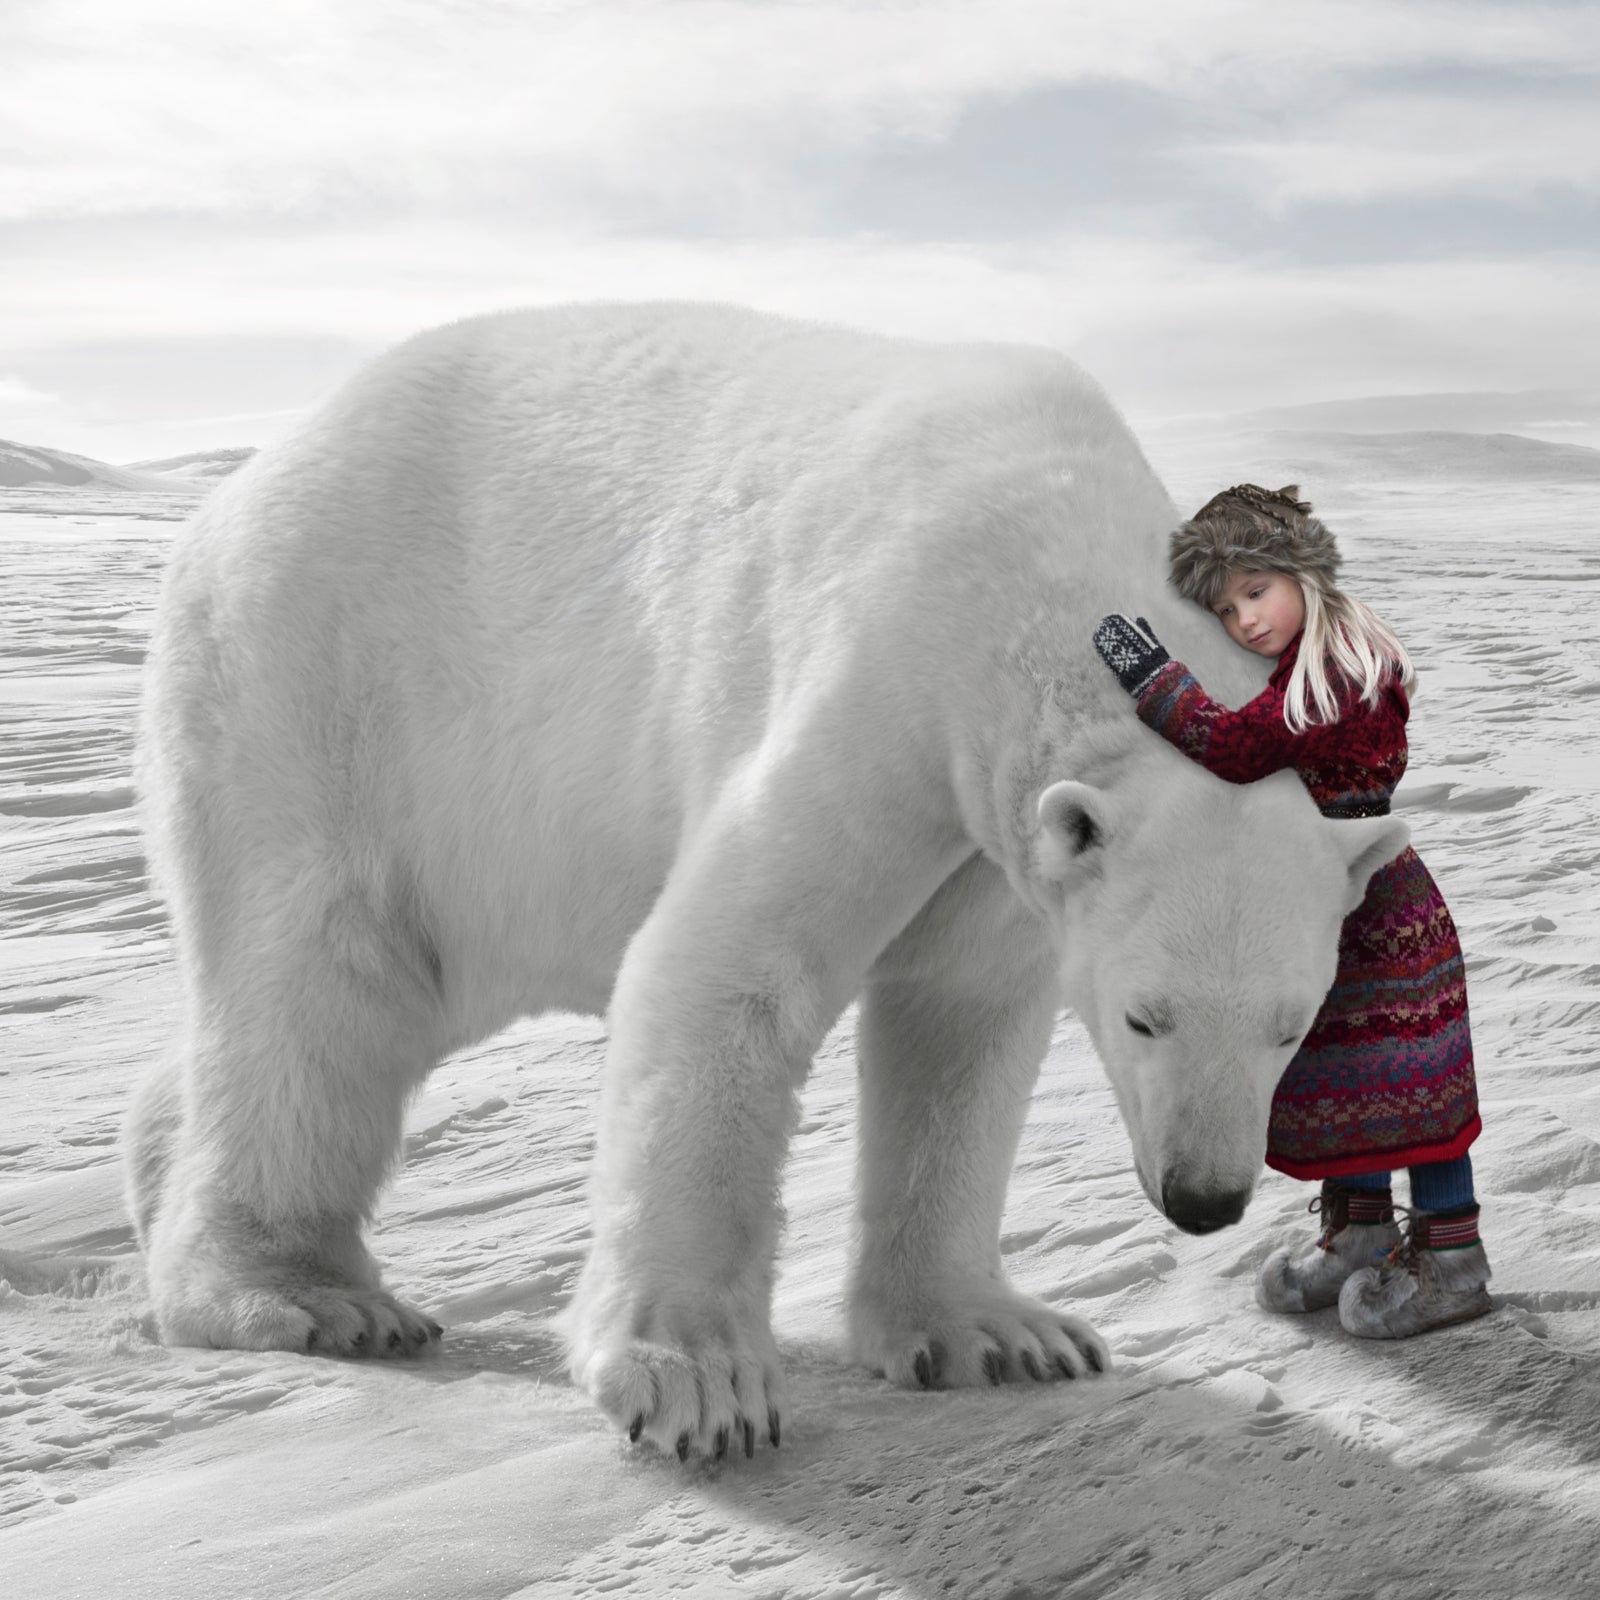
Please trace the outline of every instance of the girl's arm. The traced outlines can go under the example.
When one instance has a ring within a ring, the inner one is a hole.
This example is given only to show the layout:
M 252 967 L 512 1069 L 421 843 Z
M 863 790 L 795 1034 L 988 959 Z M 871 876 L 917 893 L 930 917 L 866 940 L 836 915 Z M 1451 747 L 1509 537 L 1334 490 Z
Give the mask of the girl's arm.
M 1284 722 L 1282 690 L 1271 686 L 1238 710 L 1230 710 L 1209 696 L 1181 662 L 1169 661 L 1150 678 L 1136 698 L 1137 714 L 1150 727 L 1217 776 L 1235 783 L 1251 782 L 1292 765 L 1303 752 L 1308 734 L 1293 734 Z

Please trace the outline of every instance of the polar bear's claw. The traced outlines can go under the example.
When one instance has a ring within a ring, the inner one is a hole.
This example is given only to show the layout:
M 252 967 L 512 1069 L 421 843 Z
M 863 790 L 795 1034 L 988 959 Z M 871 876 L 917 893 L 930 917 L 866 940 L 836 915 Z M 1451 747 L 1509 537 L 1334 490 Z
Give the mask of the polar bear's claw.
M 380 1290 L 326 1284 L 288 1286 L 281 1283 L 237 1285 L 221 1293 L 213 1283 L 204 1294 L 192 1283 L 183 1296 L 156 1297 L 157 1318 L 165 1340 L 170 1344 L 205 1347 L 288 1351 L 313 1356 L 373 1358 L 405 1358 L 437 1344 L 443 1332 L 438 1323 Z
M 966 1306 L 923 1306 L 915 1317 L 894 1318 L 886 1306 L 863 1303 L 855 1307 L 853 1345 L 856 1358 L 899 1386 L 929 1389 L 1001 1384 L 1008 1381 L 1048 1383 L 1061 1379 L 1078 1379 L 1110 1369 L 1110 1349 L 1086 1322 L 1023 1295 L 996 1291 L 989 1285 Z M 895 1322 L 918 1330 L 901 1334 Z
M 381 1291 L 319 1287 L 288 1296 L 294 1308 L 313 1320 L 302 1347 L 306 1354 L 380 1359 L 410 1356 L 437 1344 L 444 1333 L 439 1323 Z

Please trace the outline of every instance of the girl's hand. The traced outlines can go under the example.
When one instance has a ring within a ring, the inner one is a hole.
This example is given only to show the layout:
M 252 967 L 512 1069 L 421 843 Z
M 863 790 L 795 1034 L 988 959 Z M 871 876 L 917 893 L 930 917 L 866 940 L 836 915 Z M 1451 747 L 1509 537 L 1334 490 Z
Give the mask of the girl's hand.
M 1102 618 L 1093 635 L 1093 643 L 1101 656 L 1128 692 L 1138 698 L 1155 675 L 1171 658 L 1154 634 L 1148 621 L 1141 617 L 1131 620 L 1121 613 L 1113 613 Z

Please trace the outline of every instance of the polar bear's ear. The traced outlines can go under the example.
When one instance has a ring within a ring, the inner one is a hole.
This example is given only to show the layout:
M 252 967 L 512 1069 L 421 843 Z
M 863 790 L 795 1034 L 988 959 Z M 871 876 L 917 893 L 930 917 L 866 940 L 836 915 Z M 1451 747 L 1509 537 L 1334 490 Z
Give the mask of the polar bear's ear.
M 1112 831 L 1112 806 L 1105 792 L 1083 783 L 1061 780 L 1045 790 L 1038 801 L 1038 816 L 1041 829 L 1038 865 L 1041 875 L 1053 881 L 1062 881 L 1072 869 L 1096 861 Z
M 1410 843 L 1409 825 L 1397 819 L 1386 818 L 1334 820 L 1328 823 L 1348 865 L 1348 884 L 1344 909 L 1347 914 L 1362 903 L 1372 874 L 1404 851 Z

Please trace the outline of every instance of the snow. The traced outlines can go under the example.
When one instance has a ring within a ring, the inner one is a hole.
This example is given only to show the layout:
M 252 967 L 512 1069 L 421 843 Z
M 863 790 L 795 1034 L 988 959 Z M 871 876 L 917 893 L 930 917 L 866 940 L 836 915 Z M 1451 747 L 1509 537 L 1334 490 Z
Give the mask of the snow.
M 15 488 L 33 485 L 78 487 L 101 490 L 146 491 L 169 490 L 174 487 L 171 481 L 152 470 L 117 466 L 72 453 L 0 439 L 0 488 Z
M 8 1596 L 762 1596 L 770 1600 L 1198 1596 L 1576 1596 L 1592 1586 L 1600 1526 L 1600 764 L 1593 728 L 1600 701 L 1600 485 L 1538 470 L 1464 483 L 1429 479 L 1391 438 L 1381 481 L 1326 433 L 1302 487 L 1341 535 L 1349 586 L 1395 624 L 1422 668 L 1402 808 L 1457 917 L 1467 956 L 1486 1130 L 1474 1151 L 1498 1309 L 1485 1321 L 1395 1346 L 1347 1338 L 1333 1314 L 1272 1318 L 1253 1304 L 1252 1273 L 1275 1242 L 1310 1235 L 1309 1187 L 1269 1173 L 1240 1226 L 1200 1239 L 1176 1231 L 1139 1194 L 1120 1121 L 1082 1030 L 1069 1015 L 1057 1026 L 1010 1191 L 1003 1250 L 1019 1285 L 1092 1318 L 1118 1354 L 1115 1373 L 1098 1380 L 958 1393 L 902 1393 L 843 1362 L 838 1301 L 848 1233 L 854 1080 L 848 1021 L 820 1051 L 787 1175 L 789 1221 L 774 1315 L 794 1403 L 781 1450 L 689 1467 L 631 1450 L 567 1383 L 551 1321 L 571 1290 L 588 1239 L 584 1190 L 604 1040 L 600 1021 L 564 1016 L 530 1021 L 442 1065 L 410 1113 L 406 1157 L 374 1234 L 393 1283 L 448 1326 L 437 1358 L 380 1364 L 166 1348 L 153 1341 L 119 1186 L 117 1131 L 134 1079 L 171 1030 L 176 990 L 159 908 L 146 892 L 131 803 L 130 750 L 142 652 L 167 539 L 194 496 L 46 490 L 0 491 L 0 1586 Z M 1242 478 L 1285 483 L 1304 465 L 1293 437 L 1165 433 L 1146 442 L 1182 506 Z
M 168 478 L 187 479 L 205 486 L 235 472 L 257 453 L 253 447 L 232 447 L 193 452 L 165 458 L 128 463 L 129 470 L 163 475 Z

